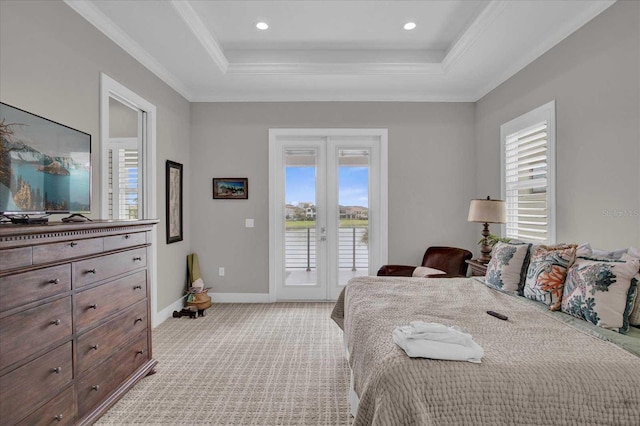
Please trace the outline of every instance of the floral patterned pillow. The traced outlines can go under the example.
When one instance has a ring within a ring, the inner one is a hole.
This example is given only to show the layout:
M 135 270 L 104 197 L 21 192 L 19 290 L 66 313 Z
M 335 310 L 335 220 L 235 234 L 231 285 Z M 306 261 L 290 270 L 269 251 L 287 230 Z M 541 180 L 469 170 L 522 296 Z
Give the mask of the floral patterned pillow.
M 624 333 L 628 330 L 631 311 L 638 283 L 634 277 L 638 272 L 640 265 L 640 260 L 624 254 L 620 260 L 613 260 L 578 257 L 568 272 L 565 284 L 562 302 L 562 311 L 571 315 L 585 320 L 601 327 Z
M 640 286 L 640 272 L 634 276 L 633 280 L 635 280 L 636 284 L 636 290 L 635 301 L 632 308 L 631 313 L 629 317 L 629 324 L 636 326 L 640 326 L 640 288 L 637 287 Z
M 576 256 L 576 245 L 565 245 L 549 246 L 542 245 L 533 247 L 530 263 L 527 272 L 523 294 L 527 298 L 541 302 L 547 305 L 553 311 L 560 310 L 566 276 L 569 268 L 575 260 Z
M 520 292 L 524 281 L 524 273 L 528 265 L 530 244 L 517 244 L 498 242 L 494 247 L 492 251 L 492 257 L 488 264 L 484 282 L 489 286 L 507 292 Z

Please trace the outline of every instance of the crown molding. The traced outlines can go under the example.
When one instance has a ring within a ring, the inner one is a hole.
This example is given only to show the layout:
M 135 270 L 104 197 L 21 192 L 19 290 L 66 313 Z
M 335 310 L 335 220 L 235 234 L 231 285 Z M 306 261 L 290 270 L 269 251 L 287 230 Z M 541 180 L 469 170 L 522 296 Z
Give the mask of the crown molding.
M 615 3 L 618 0 L 606 0 L 594 2 L 580 14 L 576 14 L 570 21 L 565 21 L 567 25 L 560 28 L 554 33 L 552 33 L 540 43 L 526 52 L 519 60 L 504 68 L 503 72 L 499 73 L 486 84 L 481 87 L 473 97 L 473 101 L 477 101 L 506 81 L 560 42 L 569 36 Z
M 104 34 L 116 44 L 168 85 L 190 102 L 192 98 L 191 92 L 181 81 L 165 68 L 150 54 L 136 42 L 131 38 L 119 27 L 88 0 L 63 0 L 66 4 Z
M 459 60 L 485 31 L 506 8 L 508 2 L 493 0 L 487 5 L 456 41 L 452 44 L 442 62 L 443 70 L 448 71 Z
M 443 74 L 444 72 L 440 63 L 284 63 L 280 64 L 276 63 L 230 63 L 227 72 L 228 75 L 338 75 L 423 75 L 427 74 L 434 75 Z
M 248 93 L 226 94 L 221 93 L 209 94 L 199 94 L 190 102 L 197 103 L 202 103 L 217 102 L 221 103 L 236 102 L 415 102 L 472 103 L 470 94 L 452 95 L 440 95 L 408 93 L 366 93 L 368 94 L 345 92 L 336 92 L 331 90 L 328 90 L 316 93 L 295 93 L 279 91 L 247 94 Z
M 188 0 L 171 0 L 170 3 L 178 14 L 205 49 L 211 58 L 223 74 L 226 73 L 229 66 L 229 62 L 224 53 L 223 49 L 212 32 L 204 24 Z

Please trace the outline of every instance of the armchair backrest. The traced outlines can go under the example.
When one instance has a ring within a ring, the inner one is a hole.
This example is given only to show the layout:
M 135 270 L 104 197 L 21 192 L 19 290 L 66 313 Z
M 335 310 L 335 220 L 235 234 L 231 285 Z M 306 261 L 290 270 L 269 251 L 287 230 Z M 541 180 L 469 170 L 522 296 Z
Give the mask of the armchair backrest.
M 472 258 L 472 253 L 465 249 L 450 247 L 429 247 L 426 251 L 423 257 L 422 266 L 441 270 L 449 274 L 466 276 L 468 266 L 465 261 Z

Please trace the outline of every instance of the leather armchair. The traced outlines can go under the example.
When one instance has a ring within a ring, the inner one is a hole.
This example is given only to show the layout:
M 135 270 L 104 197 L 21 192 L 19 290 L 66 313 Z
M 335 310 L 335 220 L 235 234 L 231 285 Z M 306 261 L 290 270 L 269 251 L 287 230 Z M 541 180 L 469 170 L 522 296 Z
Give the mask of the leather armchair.
M 472 259 L 472 253 L 465 249 L 450 247 L 429 247 L 424 254 L 421 266 L 437 269 L 445 272 L 445 275 L 431 275 L 431 277 L 439 277 L 443 278 L 450 277 L 466 277 L 468 265 L 465 261 Z M 416 266 L 400 265 L 383 265 L 378 271 L 377 276 L 406 276 L 411 277 Z

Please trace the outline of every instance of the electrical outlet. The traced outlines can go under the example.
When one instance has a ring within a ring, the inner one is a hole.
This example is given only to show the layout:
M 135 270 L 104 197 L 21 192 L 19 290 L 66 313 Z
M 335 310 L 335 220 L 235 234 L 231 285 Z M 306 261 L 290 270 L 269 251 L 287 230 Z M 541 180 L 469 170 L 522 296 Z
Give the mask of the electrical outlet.
M 219 267 L 219 276 L 224 276 L 225 274 L 225 268 L 223 267 Z
M 245 219 L 245 227 L 248 228 L 253 228 L 254 226 L 254 219 Z

